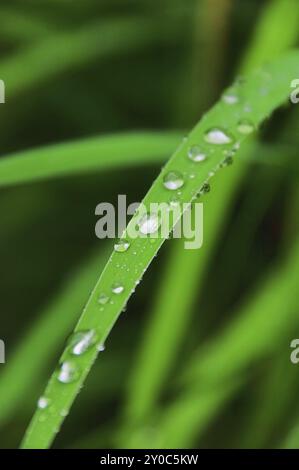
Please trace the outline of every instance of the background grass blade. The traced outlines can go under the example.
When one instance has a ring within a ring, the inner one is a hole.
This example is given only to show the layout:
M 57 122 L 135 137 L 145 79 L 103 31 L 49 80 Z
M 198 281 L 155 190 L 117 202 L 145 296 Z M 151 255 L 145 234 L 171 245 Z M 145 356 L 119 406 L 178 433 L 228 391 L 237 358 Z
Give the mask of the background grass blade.
M 111 169 L 126 166 L 160 163 L 175 147 L 180 140 L 181 134 L 177 132 L 136 132 L 115 135 L 94 137 L 26 151 L 0 159 L 0 187 L 27 183 L 44 179 Z

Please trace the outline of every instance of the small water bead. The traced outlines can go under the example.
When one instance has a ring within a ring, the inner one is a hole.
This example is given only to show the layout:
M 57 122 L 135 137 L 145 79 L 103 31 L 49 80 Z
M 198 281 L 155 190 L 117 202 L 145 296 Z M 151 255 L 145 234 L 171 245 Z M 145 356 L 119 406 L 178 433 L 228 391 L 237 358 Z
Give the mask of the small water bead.
M 58 372 L 58 376 L 57 377 L 59 382 L 66 384 L 74 382 L 79 378 L 79 370 L 75 363 L 71 361 L 66 361 L 62 363 L 61 362 L 60 368 Z
M 200 194 L 205 194 L 209 192 L 210 192 L 211 188 L 209 183 L 203 183 L 205 184 L 201 187 L 200 192 Z
M 130 243 L 126 240 L 121 240 L 114 245 L 114 250 L 119 253 L 122 253 L 127 251 L 130 246 Z
M 66 417 L 68 415 L 68 411 L 64 409 L 63 408 L 60 412 L 60 416 L 62 417 Z
M 207 155 L 199 146 L 195 145 L 191 147 L 190 148 L 188 152 L 188 158 L 194 162 L 202 162 L 206 160 L 207 159 Z
M 172 206 L 178 206 L 180 201 L 178 197 L 174 195 L 174 196 L 171 197 L 169 201 L 169 204 Z
M 109 298 L 106 294 L 102 293 L 101 293 L 98 299 L 98 302 L 102 305 L 106 305 L 110 299 Z
M 231 105 L 235 104 L 239 102 L 239 98 L 237 94 L 237 93 L 232 90 L 229 90 L 222 95 L 222 100 L 227 104 Z
M 232 143 L 234 139 L 233 138 L 228 132 L 223 129 L 214 127 L 206 132 L 204 137 L 206 141 L 207 142 L 211 144 L 218 145 L 226 145 Z
M 175 171 L 171 171 L 164 176 L 163 180 L 163 184 L 166 189 L 172 190 L 176 190 L 180 188 L 184 185 L 184 179 L 183 175 L 179 172 Z
M 98 352 L 102 352 L 105 351 L 105 344 L 101 343 L 99 343 L 96 348 Z
M 96 334 L 94 330 L 87 330 L 83 331 L 79 331 L 74 333 L 71 337 L 69 341 L 68 346 L 70 350 L 73 355 L 81 355 L 84 353 L 93 346 L 96 342 Z
M 226 157 L 221 164 L 222 168 L 223 167 L 229 166 L 233 164 L 234 160 L 232 155 L 230 155 Z
M 242 134 L 243 134 L 247 135 L 252 133 L 255 129 L 255 128 L 254 124 L 250 121 L 246 119 L 242 119 L 244 120 L 240 120 L 237 126 L 238 131 Z
M 141 218 L 138 223 L 139 231 L 141 234 L 145 235 L 152 234 L 158 231 L 160 225 L 160 221 L 158 215 L 155 213 L 148 213 L 141 217 Z
M 124 290 L 124 286 L 118 283 L 116 283 L 112 285 L 112 292 L 115 294 L 121 294 Z
M 49 400 L 47 398 L 42 396 L 42 397 L 39 398 L 37 405 L 39 409 L 46 409 L 49 405 Z

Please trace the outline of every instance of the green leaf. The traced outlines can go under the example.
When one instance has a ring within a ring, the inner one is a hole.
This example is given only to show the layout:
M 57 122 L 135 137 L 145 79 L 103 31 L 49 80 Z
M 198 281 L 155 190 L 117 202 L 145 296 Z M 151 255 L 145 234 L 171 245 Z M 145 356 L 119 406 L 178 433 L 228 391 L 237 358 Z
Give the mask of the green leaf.
M 299 53 L 294 51 L 287 54 L 264 68 L 256 70 L 235 85 L 240 99 L 233 107 L 222 100 L 211 109 L 179 147 L 156 180 L 143 201 L 148 210 L 150 203 L 168 203 L 174 192 L 164 188 L 163 179 L 171 170 L 184 174 L 185 183 L 181 189 L 180 202 L 190 204 L 210 177 L 223 161 L 225 157 L 223 150 L 236 150 L 247 137 L 241 125 L 247 119 L 255 128 L 288 98 L 290 81 L 299 73 Z M 130 247 L 125 253 L 113 253 L 89 300 L 75 331 L 96 331 L 97 344 L 102 344 L 106 339 L 118 317 L 141 278 L 163 242 L 163 238 L 154 239 L 141 237 L 131 239 L 126 231 L 125 237 L 129 239 Z M 58 381 L 59 372 L 55 371 L 44 393 L 52 406 L 37 411 L 22 443 L 24 448 L 44 448 L 49 446 L 59 429 L 90 369 L 98 354 L 97 347 L 92 347 L 83 354 L 71 359 L 75 369 L 74 382 L 64 384 Z M 214 128 L 222 130 L 226 136 L 231 136 L 231 141 L 224 146 L 207 143 L 205 137 Z M 205 148 L 208 153 L 208 157 L 203 164 L 197 164 L 190 161 L 188 154 L 192 145 L 199 145 Z M 119 295 L 114 295 L 111 290 L 114 282 L 119 282 L 125 290 Z M 102 308 L 98 301 L 99 296 L 103 294 L 113 299 Z M 130 222 L 129 229 L 137 225 L 141 214 L 137 213 Z M 67 346 L 61 358 L 62 361 L 70 360 L 70 350 Z M 250 106 L 250 114 L 247 109 L 243 106 Z M 174 217 L 173 224 L 178 220 Z

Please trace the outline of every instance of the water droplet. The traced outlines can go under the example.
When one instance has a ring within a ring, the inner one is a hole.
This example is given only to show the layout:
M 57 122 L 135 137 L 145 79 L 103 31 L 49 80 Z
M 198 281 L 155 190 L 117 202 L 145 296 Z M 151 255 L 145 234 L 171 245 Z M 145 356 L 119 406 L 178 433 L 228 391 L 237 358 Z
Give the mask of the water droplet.
M 233 137 L 224 130 L 220 128 L 212 128 L 205 133 L 205 139 L 208 143 L 218 145 L 225 145 L 233 142 Z
M 225 167 L 233 164 L 234 160 L 232 155 L 228 156 L 223 160 L 223 162 L 221 164 L 222 167 Z
M 102 305 L 104 305 L 108 303 L 109 299 L 109 298 L 106 294 L 102 293 L 102 295 L 101 293 L 98 299 L 98 302 Z
M 130 243 L 126 240 L 119 240 L 114 246 L 114 250 L 119 253 L 122 253 L 127 251 L 130 246 Z
M 188 155 L 189 159 L 193 161 L 194 162 L 202 162 L 206 160 L 207 159 L 207 155 L 206 154 L 199 146 L 195 145 L 189 148 Z
M 68 347 L 69 347 L 72 354 L 75 355 L 80 355 L 87 351 L 87 350 L 95 344 L 96 340 L 96 335 L 94 330 L 87 330 L 83 331 L 79 331 L 74 333 L 71 337 L 68 343 Z
M 184 179 L 183 175 L 179 172 L 175 171 L 171 171 L 165 175 L 163 179 L 163 181 L 164 187 L 170 190 L 176 190 L 180 188 L 184 185 Z
M 118 283 L 116 283 L 112 285 L 112 292 L 115 294 L 121 294 L 124 290 L 124 286 Z
M 96 348 L 98 352 L 102 352 L 105 351 L 105 345 L 103 343 L 99 343 Z
M 202 194 L 206 194 L 206 193 L 210 192 L 210 190 L 211 188 L 209 183 L 204 183 L 200 190 L 201 195 Z
M 222 100 L 227 104 L 232 105 L 238 103 L 239 99 L 238 95 L 232 90 L 229 90 L 222 95 Z
M 139 230 L 141 234 L 147 235 L 148 234 L 152 234 L 158 231 L 160 224 L 159 218 L 157 214 L 155 213 L 148 213 L 141 217 L 141 218 L 138 223 Z
M 170 198 L 169 203 L 172 206 L 177 206 L 179 203 L 179 198 L 176 196 L 174 195 Z
M 46 409 L 49 405 L 49 400 L 47 398 L 42 396 L 42 397 L 39 398 L 37 405 L 39 409 Z
M 68 411 L 64 409 L 63 408 L 60 412 L 60 416 L 62 417 L 66 417 L 68 415 Z
M 238 131 L 243 134 L 251 134 L 255 129 L 255 128 L 254 124 L 250 121 L 245 119 L 241 120 L 240 120 L 237 127 Z
M 58 373 L 57 377 L 59 382 L 67 384 L 67 383 L 71 383 L 77 380 L 79 376 L 79 371 L 77 367 L 74 362 L 68 361 L 64 361 L 66 362 L 61 363 Z

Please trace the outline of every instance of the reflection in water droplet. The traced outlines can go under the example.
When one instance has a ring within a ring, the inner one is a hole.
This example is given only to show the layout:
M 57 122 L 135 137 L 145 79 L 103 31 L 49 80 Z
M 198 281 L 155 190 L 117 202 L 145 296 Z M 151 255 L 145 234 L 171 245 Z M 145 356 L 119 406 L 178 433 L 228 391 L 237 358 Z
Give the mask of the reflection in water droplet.
M 47 398 L 42 396 L 42 397 L 39 398 L 37 405 L 39 409 L 46 409 L 49 405 L 49 400 Z
M 79 378 L 79 370 L 75 363 L 70 361 L 66 361 L 60 364 L 60 368 L 58 372 L 58 376 L 57 377 L 59 382 L 66 384 L 74 382 Z
M 112 292 L 115 294 L 121 294 L 124 290 L 124 286 L 118 283 L 116 283 L 112 285 Z
M 103 305 L 107 304 L 110 299 L 109 298 L 106 294 L 102 293 L 101 293 L 98 299 L 98 302 L 102 305 Z
M 205 139 L 208 143 L 218 145 L 225 145 L 233 142 L 233 137 L 226 131 L 220 128 L 212 128 L 205 133 Z
M 237 93 L 232 90 L 229 90 L 222 95 L 222 100 L 227 104 L 232 105 L 238 103 L 239 99 Z
M 193 161 L 194 162 L 202 162 L 206 160 L 207 159 L 207 155 L 206 154 L 199 146 L 196 145 L 189 148 L 188 155 L 189 159 Z
M 164 187 L 170 190 L 176 190 L 180 188 L 184 185 L 184 179 L 183 175 L 179 172 L 175 171 L 171 171 L 164 176 L 163 181 Z
M 255 126 L 254 125 L 251 121 L 244 119 L 242 120 L 240 120 L 237 126 L 238 131 L 243 134 L 250 134 L 255 130 Z
M 115 251 L 120 253 L 125 252 L 127 251 L 130 246 L 130 243 L 126 240 L 120 240 L 119 242 L 115 243 L 114 248 Z
M 143 216 L 142 216 L 140 220 L 138 221 L 138 225 L 140 233 L 145 235 L 150 234 L 152 234 L 158 231 L 160 224 L 159 218 L 157 214 L 155 213 L 150 213 Z
M 79 331 L 74 333 L 71 337 L 68 343 L 68 347 L 69 347 L 72 354 L 75 355 L 80 355 L 87 351 L 89 349 L 95 344 L 96 340 L 96 335 L 94 330 L 87 330 L 83 331 Z

